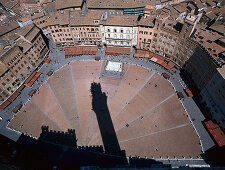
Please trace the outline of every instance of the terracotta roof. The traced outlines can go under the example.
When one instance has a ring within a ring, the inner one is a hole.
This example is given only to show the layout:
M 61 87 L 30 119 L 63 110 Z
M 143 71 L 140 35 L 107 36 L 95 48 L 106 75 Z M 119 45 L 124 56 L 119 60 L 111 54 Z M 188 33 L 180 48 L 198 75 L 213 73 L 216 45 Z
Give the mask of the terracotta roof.
M 134 15 L 121 15 L 123 16 L 115 15 L 109 15 L 107 19 L 107 20 L 104 21 L 104 20 L 100 23 L 104 25 L 119 26 L 137 26 L 137 22 L 138 16 Z
M 216 21 L 214 24 L 210 26 L 210 30 L 211 29 L 215 31 L 220 33 L 225 34 L 225 25 L 221 24 L 218 23 L 217 25 Z
M 214 12 L 211 11 L 205 15 L 212 20 L 213 19 L 217 18 L 217 17 Z
M 57 10 L 76 7 L 81 7 L 82 5 L 83 0 L 56 0 L 56 4 L 55 9 Z
M 140 21 L 139 20 L 137 25 L 142 26 L 147 26 L 154 27 L 154 22 L 153 24 L 154 18 L 150 17 L 144 18 L 143 16 Z
M 50 3 L 54 0 L 40 0 L 41 5 L 42 4 Z
M 88 0 L 86 6 L 89 8 L 95 8 L 112 9 L 117 9 L 132 8 L 145 7 L 147 5 L 155 5 L 156 3 L 156 1 L 154 0 Z
M 199 9 L 204 7 L 205 5 L 200 1 L 202 0 L 195 0 L 194 2 Z
M 54 12 L 50 14 L 48 20 L 47 19 L 47 24 L 45 24 L 49 26 L 54 25 L 68 25 L 69 23 L 69 11 L 65 10 L 66 11 L 62 11 L 64 12 L 62 13 L 58 11 L 59 12 Z
M 105 11 L 97 10 L 99 11 L 95 10 L 93 11 L 89 10 L 83 17 L 80 12 L 81 11 L 76 11 L 70 12 L 70 25 L 81 26 L 79 25 L 98 25 L 100 24 L 95 24 L 94 21 L 95 20 L 100 20 L 101 17 L 104 12 Z
M 8 69 L 6 65 L 0 61 L 0 76 Z
M 13 21 L 7 24 L 3 25 L 0 26 L 0 36 L 13 30 L 19 28 L 19 26 L 17 22 L 15 21 Z
M 40 31 L 40 29 L 33 24 L 29 24 L 31 25 L 28 25 L 24 27 L 17 32 L 17 34 L 22 36 L 27 40 L 31 42 Z
M 41 12 L 37 12 L 33 14 L 31 14 L 31 19 L 34 20 L 41 17 L 45 16 L 44 12 L 42 10 Z
M 23 54 L 24 53 L 26 53 L 33 45 L 30 43 L 29 43 L 23 39 L 19 39 L 16 43 L 18 46 L 22 47 Z
M 25 17 L 20 19 L 19 20 L 19 21 L 24 22 L 29 20 L 30 19 Z
M 184 2 L 182 3 L 176 4 L 172 6 L 174 9 L 180 13 L 185 12 L 187 9 L 186 10 L 187 4 L 188 3 Z
M 56 1 L 54 1 L 45 5 L 43 5 L 44 10 L 49 14 L 55 12 L 56 11 L 55 7 Z
M 1 0 L 1 3 L 6 7 L 11 8 L 18 4 L 20 2 L 16 1 L 6 0 Z

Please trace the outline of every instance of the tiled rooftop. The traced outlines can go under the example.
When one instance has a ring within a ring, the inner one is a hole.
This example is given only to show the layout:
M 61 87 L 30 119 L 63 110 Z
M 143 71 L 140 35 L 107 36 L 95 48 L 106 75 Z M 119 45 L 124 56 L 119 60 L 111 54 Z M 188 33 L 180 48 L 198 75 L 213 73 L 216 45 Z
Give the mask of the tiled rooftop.
M 88 0 L 87 3 L 87 7 L 90 8 L 96 8 L 111 9 L 115 9 L 132 8 L 145 7 L 147 5 L 155 5 L 156 3 L 156 1 L 154 0 L 112 0 Z
M 52 25 L 68 25 L 69 23 L 69 11 L 66 10 L 62 12 L 54 12 L 50 14 L 48 19 L 47 21 L 47 25 L 51 26 Z
M 84 14 L 83 16 L 80 11 L 71 11 L 70 14 L 70 25 L 78 26 L 83 25 L 99 25 L 94 23 L 94 20 L 100 20 L 100 19 L 102 15 L 103 13 L 104 15 L 104 11 L 94 11 L 96 10 L 92 11 L 91 10 Z
M 132 15 L 124 15 L 120 16 L 114 15 L 109 15 L 107 19 L 107 20 L 101 22 L 101 24 L 105 25 L 118 26 L 137 26 L 137 22 L 138 16 Z
M 83 0 L 56 0 L 56 4 L 55 9 L 57 10 L 64 9 L 68 8 L 81 7 L 82 5 Z

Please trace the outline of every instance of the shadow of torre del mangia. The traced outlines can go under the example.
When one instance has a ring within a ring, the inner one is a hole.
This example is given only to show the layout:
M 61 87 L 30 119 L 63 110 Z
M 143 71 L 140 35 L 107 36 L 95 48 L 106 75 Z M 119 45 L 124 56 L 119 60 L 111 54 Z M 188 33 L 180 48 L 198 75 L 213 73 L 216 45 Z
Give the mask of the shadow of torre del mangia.
M 102 92 L 100 83 L 96 83 L 94 81 L 91 85 L 92 101 L 92 108 L 95 113 L 97 118 L 100 131 L 103 143 L 105 150 L 106 153 L 116 155 L 125 156 L 125 151 L 121 151 L 118 141 L 115 131 L 110 114 L 108 109 L 107 102 L 107 97 L 105 93 L 103 92 Z

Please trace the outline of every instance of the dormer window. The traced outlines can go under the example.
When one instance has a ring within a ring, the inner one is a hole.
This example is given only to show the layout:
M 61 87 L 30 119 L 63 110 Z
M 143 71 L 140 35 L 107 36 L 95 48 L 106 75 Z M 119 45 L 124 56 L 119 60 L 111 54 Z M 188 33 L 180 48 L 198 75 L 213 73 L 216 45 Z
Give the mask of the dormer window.
M 99 24 L 99 20 L 94 20 L 94 24 Z

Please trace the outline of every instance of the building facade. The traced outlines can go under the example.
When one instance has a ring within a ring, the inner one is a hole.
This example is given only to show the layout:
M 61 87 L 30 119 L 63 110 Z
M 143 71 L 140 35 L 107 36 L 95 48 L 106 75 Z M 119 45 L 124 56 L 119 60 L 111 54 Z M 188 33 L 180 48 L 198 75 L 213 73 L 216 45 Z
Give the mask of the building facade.
M 138 31 L 137 20 L 138 17 L 134 16 L 113 16 L 111 15 L 101 22 L 100 28 L 101 28 L 102 43 L 108 46 L 116 46 L 129 47 L 136 46 L 137 44 Z
M 138 31 L 137 48 L 140 49 L 151 50 L 153 44 L 154 32 L 154 18 L 146 17 L 142 17 L 138 23 Z
M 202 97 L 202 102 L 209 109 L 211 113 L 212 119 L 216 120 L 222 129 L 225 130 L 225 68 L 224 66 L 221 68 L 217 68 L 217 70 L 211 79 L 207 84 L 202 90 L 200 93 L 200 94 Z
M 17 30 L 18 38 L 14 41 L 12 45 L 2 46 L 1 54 L 0 59 L 0 63 L 2 67 L 0 78 L 0 102 L 2 103 L 19 88 L 20 84 L 21 86 L 27 77 L 28 78 L 31 73 L 43 62 L 44 58 L 48 55 L 49 51 L 48 45 L 40 29 L 35 26 L 36 25 L 31 24 L 23 27 L 22 29 Z M 2 50 L 7 47 L 8 49 Z

